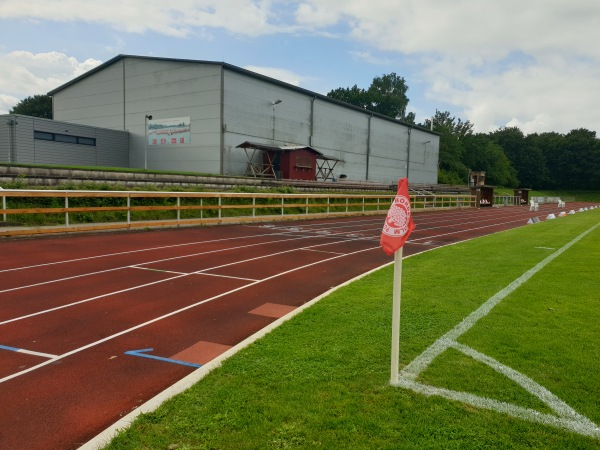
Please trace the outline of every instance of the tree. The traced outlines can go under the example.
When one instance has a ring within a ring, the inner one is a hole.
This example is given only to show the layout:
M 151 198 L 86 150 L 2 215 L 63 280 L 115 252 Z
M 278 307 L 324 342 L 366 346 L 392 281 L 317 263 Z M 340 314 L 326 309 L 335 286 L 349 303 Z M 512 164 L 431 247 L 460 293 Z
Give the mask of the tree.
M 564 151 L 570 162 L 567 172 L 566 187 L 577 189 L 596 189 L 600 180 L 600 142 L 596 137 L 596 132 L 581 128 L 570 131 L 565 137 L 565 146 Z
M 441 112 L 437 109 L 434 116 L 430 121 L 428 118 L 423 126 L 431 129 L 436 132 L 440 133 L 439 161 L 438 164 L 439 168 L 438 181 L 445 184 L 464 184 L 468 176 L 468 169 L 464 162 L 465 156 L 465 151 L 463 143 L 464 138 L 472 133 L 473 125 L 468 121 L 462 123 L 462 120 L 451 117 L 449 112 Z
M 352 88 L 338 88 L 329 92 L 327 95 L 328 97 L 345 102 L 364 109 L 368 109 L 370 105 L 369 94 L 363 89 L 357 87 L 355 84 Z
M 10 114 L 18 114 L 51 119 L 53 118 L 52 105 L 52 98 L 47 95 L 35 95 L 32 97 L 28 97 L 22 100 L 9 111 Z
M 410 123 L 414 123 L 415 119 L 415 114 L 405 112 L 410 99 L 406 95 L 408 88 L 404 78 L 399 76 L 395 73 L 391 73 L 380 77 L 375 77 L 367 90 L 359 88 L 356 84 L 351 88 L 338 88 L 329 92 L 327 96 L 359 107 L 371 111 L 397 119 L 401 119 Z
M 545 184 L 548 172 L 544 156 L 540 148 L 535 144 L 535 138 L 526 137 L 518 127 L 503 127 L 489 135 L 500 145 L 516 170 L 518 179 L 520 180 L 522 186 L 538 189 Z
M 483 134 L 467 135 L 464 140 L 465 152 L 465 164 L 473 171 L 486 171 L 486 182 L 490 184 L 511 187 L 516 187 L 518 183 L 516 176 L 516 171 L 501 147 L 488 135 Z
M 568 165 L 566 161 L 566 156 L 564 152 L 565 140 L 564 136 L 555 132 L 547 132 L 545 133 L 528 135 L 527 139 L 540 151 L 544 160 L 547 173 L 540 188 L 545 189 L 552 189 L 559 188 L 564 186 L 563 174 Z

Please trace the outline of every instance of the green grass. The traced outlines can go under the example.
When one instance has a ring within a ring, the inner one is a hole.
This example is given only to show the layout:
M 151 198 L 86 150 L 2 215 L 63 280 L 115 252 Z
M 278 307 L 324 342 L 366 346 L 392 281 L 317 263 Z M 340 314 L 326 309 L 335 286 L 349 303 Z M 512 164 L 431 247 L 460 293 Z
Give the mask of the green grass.
M 390 265 L 333 293 L 230 359 L 189 390 L 162 405 L 157 411 L 143 415 L 107 447 L 111 449 L 234 449 L 331 448 L 374 449 L 423 448 L 531 448 L 576 449 L 600 448 L 600 440 L 439 397 L 428 397 L 389 385 L 392 269 Z M 596 270 L 600 254 L 600 228 L 595 229 L 502 301 L 501 303 L 458 340 L 534 379 L 595 423 L 600 423 L 600 305 L 597 300 L 600 283 Z M 421 254 L 404 260 L 402 306 L 401 367 L 407 364 L 486 300 L 549 255 L 600 221 L 600 209 L 532 225 Z M 420 381 L 441 387 L 473 393 L 549 413 L 549 408 L 497 372 L 454 350 L 445 351 L 422 373 Z

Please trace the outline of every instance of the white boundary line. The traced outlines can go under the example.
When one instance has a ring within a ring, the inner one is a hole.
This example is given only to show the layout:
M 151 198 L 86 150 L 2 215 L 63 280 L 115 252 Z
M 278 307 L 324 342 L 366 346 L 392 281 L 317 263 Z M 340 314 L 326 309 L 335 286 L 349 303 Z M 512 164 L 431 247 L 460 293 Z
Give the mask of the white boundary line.
M 337 290 L 388 266 L 393 265 L 394 260 L 382 265 L 332 288 L 310 301 L 299 307 L 255 333 L 209 362 L 180 380 L 114 423 L 82 446 L 79 450 L 97 450 L 106 446 L 120 431 L 129 427 L 138 416 L 154 411 L 163 403 L 190 388 L 221 365 L 224 361 L 263 337 L 281 325 Z M 481 235 L 458 242 L 454 242 L 411 255 L 405 256 L 403 259 L 433 251 L 443 247 L 451 246 L 481 238 Z M 500 402 L 491 401 L 500 404 Z
M 482 408 L 498 411 L 520 418 L 569 430 L 583 435 L 600 438 L 600 428 L 586 417 L 579 414 L 556 396 L 528 377 L 473 349 L 457 342 L 458 338 L 471 328 L 482 318 L 488 315 L 494 307 L 552 261 L 586 236 L 600 226 L 599 222 L 557 250 L 491 297 L 483 304 L 435 342 L 420 355 L 401 370 L 398 383 L 393 384 L 428 396 L 435 395 L 458 401 Z M 416 382 L 417 377 L 431 364 L 434 359 L 450 347 L 454 348 L 471 357 L 487 365 L 517 383 L 550 407 L 557 415 L 544 414 L 534 410 L 468 393 L 439 388 Z
M 215 369 L 221 366 L 224 361 L 263 337 L 281 325 L 337 290 L 392 264 L 392 261 L 358 276 L 330 289 L 312 300 L 300 306 L 247 338 L 169 387 L 106 429 L 91 440 L 84 444 L 79 450 L 96 450 L 106 446 L 115 435 L 121 430 L 128 427 L 139 415 L 156 410 L 161 404 L 191 387 Z
M 128 414 L 79 448 L 85 450 L 95 450 L 106 446 L 119 430 L 126 428 L 140 415 L 156 410 L 161 404 L 191 387 L 219 366 L 227 359 L 266 335 L 282 324 L 337 290 L 394 263 L 391 261 L 332 288 L 324 293 L 287 314 L 228 350 L 155 396 Z M 469 239 L 440 246 L 417 253 L 419 254 L 479 238 L 478 236 Z M 406 259 L 417 254 L 406 256 Z M 197 305 L 192 305 L 186 309 Z M 68 355 L 64 354 L 60 358 Z M 171 314 L 180 312 L 176 311 Z M 115 336 L 103 340 L 107 340 Z

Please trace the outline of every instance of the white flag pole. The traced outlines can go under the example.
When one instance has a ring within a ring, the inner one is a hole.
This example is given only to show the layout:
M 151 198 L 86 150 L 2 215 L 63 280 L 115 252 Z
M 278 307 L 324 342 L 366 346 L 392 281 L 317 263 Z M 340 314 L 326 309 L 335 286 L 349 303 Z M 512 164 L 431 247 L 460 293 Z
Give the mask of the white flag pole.
M 398 384 L 399 359 L 400 322 L 401 290 L 402 266 L 402 246 L 394 254 L 394 273 L 393 296 L 392 325 L 391 367 L 391 384 Z

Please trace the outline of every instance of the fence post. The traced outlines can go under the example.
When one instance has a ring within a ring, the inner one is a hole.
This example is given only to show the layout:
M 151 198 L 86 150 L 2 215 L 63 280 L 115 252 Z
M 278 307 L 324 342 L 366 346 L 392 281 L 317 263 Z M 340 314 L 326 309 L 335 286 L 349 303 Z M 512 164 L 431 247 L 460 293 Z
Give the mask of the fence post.
M 281 202 L 281 215 L 283 218 L 284 214 L 284 202 L 285 204 L 284 200 L 285 198 L 283 194 L 282 193 Z
M 252 200 L 252 207 L 253 205 L 252 212 L 252 217 L 254 218 L 256 215 L 256 198 L 254 194 L 253 193 Z
M 218 219 L 221 219 L 221 210 L 222 202 L 222 198 L 219 194 L 218 201 Z
M 65 224 L 68 228 L 69 224 L 69 214 L 68 210 L 69 206 L 68 197 L 69 196 L 65 195 L 65 210 L 66 208 L 65 215 Z
M 177 196 L 177 221 L 180 221 L 180 215 L 181 211 L 180 206 L 181 206 L 180 202 L 180 198 L 181 197 Z
M 128 193 L 127 196 L 127 224 L 129 225 L 131 221 L 131 200 L 130 193 Z
M 6 195 L 3 195 L 2 198 L 2 209 L 5 210 L 7 209 L 6 200 Z M 7 214 L 5 213 L 3 213 L 3 221 L 6 222 L 7 220 Z

